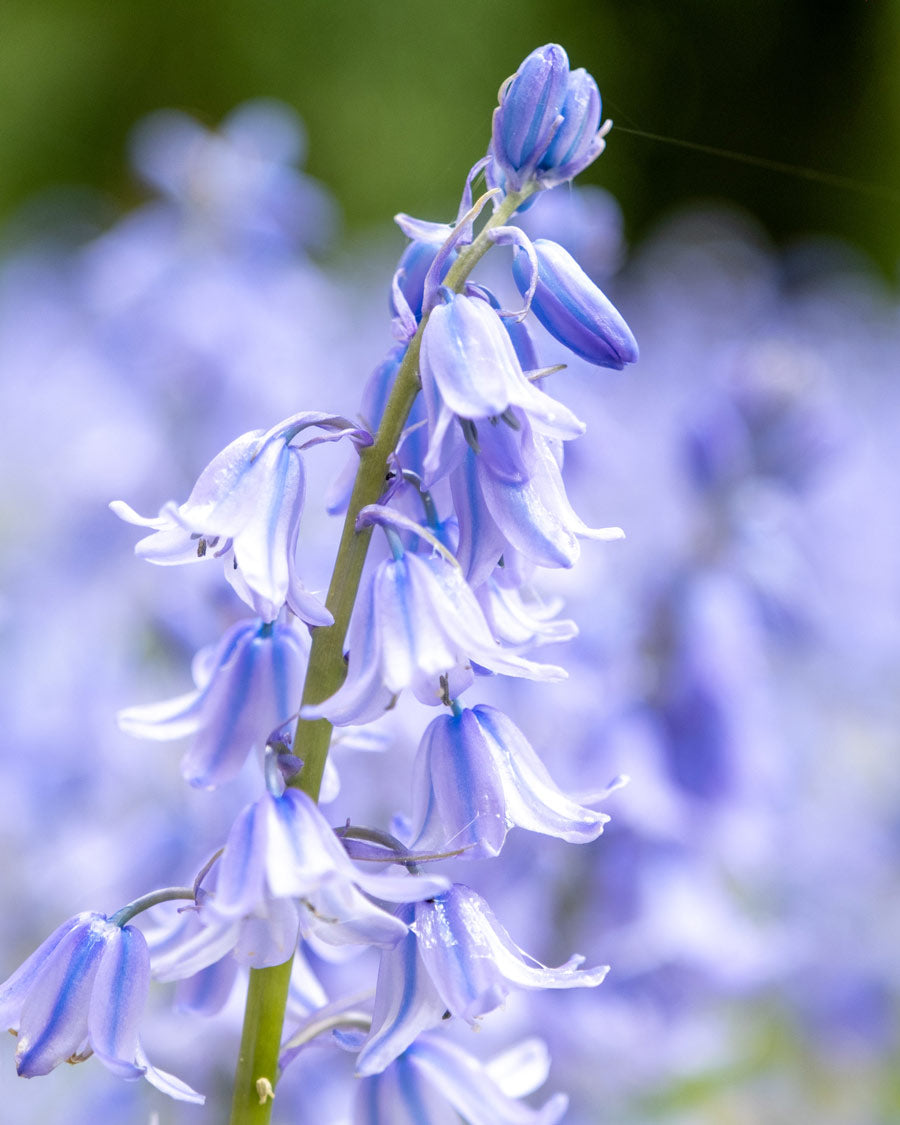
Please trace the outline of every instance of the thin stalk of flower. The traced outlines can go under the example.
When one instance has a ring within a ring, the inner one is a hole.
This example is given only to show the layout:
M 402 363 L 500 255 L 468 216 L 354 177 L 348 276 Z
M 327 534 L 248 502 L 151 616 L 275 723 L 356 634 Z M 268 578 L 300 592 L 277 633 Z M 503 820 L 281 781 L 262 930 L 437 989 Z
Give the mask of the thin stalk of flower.
M 314 629 L 302 704 L 319 704 L 338 691 L 346 672 L 343 644 L 359 588 L 372 531 L 371 526 L 357 528 L 357 518 L 365 507 L 377 504 L 384 490 L 386 472 L 419 389 L 418 364 L 423 331 L 429 319 L 425 314 L 402 360 L 373 444 L 360 450 L 359 465 L 344 524 L 326 603 L 335 624 Z M 231 1125 L 267 1125 L 271 1119 L 272 1099 L 259 1100 L 256 1081 L 267 1076 L 273 1087 L 277 1074 L 278 1052 L 290 977 L 290 962 L 270 968 L 251 970 L 239 1058 L 235 1078 Z M 507 194 L 474 240 L 460 251 L 442 284 L 461 293 L 467 277 L 492 245 L 491 230 L 503 226 L 537 188 L 528 183 L 520 191 Z M 330 743 L 333 725 L 326 719 L 307 720 L 300 718 L 294 742 L 296 754 L 303 759 L 303 768 L 291 782 L 317 801 Z

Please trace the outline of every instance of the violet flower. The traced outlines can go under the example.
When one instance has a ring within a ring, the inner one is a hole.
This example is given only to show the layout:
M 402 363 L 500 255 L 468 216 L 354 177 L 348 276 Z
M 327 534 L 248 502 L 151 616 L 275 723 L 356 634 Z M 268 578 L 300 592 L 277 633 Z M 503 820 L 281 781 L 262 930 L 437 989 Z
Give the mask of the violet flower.
M 0 987 L 0 1026 L 8 1026 L 17 1036 L 16 1066 L 20 1077 L 45 1075 L 62 1062 L 80 1062 L 93 1054 L 117 1076 L 129 1080 L 143 1077 L 162 1092 L 180 1100 L 202 1103 L 204 1098 L 174 1076 L 153 1067 L 146 1058 L 137 1033 L 149 989 L 150 959 L 143 933 L 131 926 L 121 927 L 100 913 L 84 912 L 64 922 Z
M 532 243 L 538 265 L 536 285 L 530 307 L 547 331 L 573 352 L 594 365 L 619 369 L 637 361 L 639 352 L 637 343 L 630 329 L 618 311 L 564 248 L 549 240 L 537 239 Z M 531 262 L 527 254 L 520 250 L 513 260 L 513 274 L 517 287 L 524 297 L 534 281 Z
M 367 1078 L 360 1084 L 355 1100 L 353 1125 L 446 1125 L 459 1114 L 471 1125 L 557 1125 L 567 1108 L 568 1100 L 563 1094 L 556 1094 L 537 1110 L 518 1100 L 544 1083 L 549 1069 L 549 1056 L 545 1045 L 539 1040 L 526 1040 L 485 1065 L 460 1047 L 433 1034 L 421 1036 L 383 1072 Z
M 468 856 L 494 856 L 499 854 L 509 829 L 516 826 L 576 843 L 587 843 L 600 835 L 609 817 L 585 807 L 566 795 L 555 784 L 525 736 L 506 715 L 492 707 L 483 705 L 438 717 L 426 729 L 417 752 L 413 778 L 414 803 L 412 847 L 424 851 L 464 847 Z M 592 800 L 603 800 L 609 789 L 596 794 Z
M 454 467 L 463 456 L 467 445 L 461 429 L 454 424 L 456 419 L 477 420 L 497 419 L 515 406 L 527 414 L 536 430 L 565 440 L 583 435 L 585 427 L 568 409 L 532 384 L 524 375 L 512 341 L 497 312 L 484 300 L 442 290 L 443 301 L 434 308 L 423 333 L 420 368 L 429 428 L 429 446 L 424 465 L 426 486 L 430 487 Z
M 549 188 L 572 179 L 602 153 L 609 125 L 600 128 L 601 102 L 595 81 L 582 68 L 570 73 L 567 53 L 558 44 L 547 44 L 531 53 L 501 88 L 498 108 L 494 111 L 488 175 L 490 184 L 517 191 L 533 180 L 542 188 Z
M 459 524 L 459 541 L 457 556 L 467 580 L 477 587 L 486 581 L 508 548 L 513 548 L 535 565 L 551 568 L 571 568 L 580 556 L 579 538 L 614 540 L 625 537 L 620 527 L 591 528 L 582 521 L 568 501 L 560 467 L 561 453 L 548 438 L 534 432 L 523 415 L 517 431 L 508 426 L 484 426 L 477 428 L 478 453 L 469 448 L 460 465 L 450 474 L 450 485 Z M 523 469 L 517 474 L 514 467 L 518 461 Z
M 454 884 L 444 895 L 398 910 L 398 916 L 410 923 L 410 933 L 393 948 L 382 953 L 377 984 L 372 1029 L 358 1057 L 357 1072 L 361 1077 L 383 1071 L 421 1032 L 439 1024 L 447 1011 L 474 1025 L 479 1017 L 500 1006 L 513 988 L 531 989 L 593 987 L 602 982 L 609 966 L 579 970 L 584 958 L 577 954 L 559 968 L 544 967 L 515 945 L 480 895 L 460 884 Z
M 194 658 L 192 671 L 197 690 L 170 700 L 127 708 L 118 713 L 119 727 L 137 737 L 165 741 L 193 735 L 195 739 L 182 761 L 183 776 L 194 786 L 212 788 L 236 777 L 252 748 L 263 746 L 270 732 L 298 711 L 309 646 L 308 634 L 289 623 L 262 623 L 257 620 L 239 622 L 224 635 L 217 645 L 204 648 Z
M 153 529 L 153 533 L 138 542 L 135 552 L 158 565 L 177 565 L 208 557 L 225 558 L 225 573 L 243 599 L 265 620 L 273 620 L 284 605 L 310 625 L 331 625 L 332 615 L 304 589 L 295 569 L 295 555 L 305 492 L 305 477 L 300 450 L 289 443 L 303 430 L 313 425 L 332 431 L 305 442 L 305 446 L 348 436 L 360 444 L 371 444 L 371 436 L 341 417 L 315 412 L 302 412 L 283 421 L 268 431 L 254 430 L 236 439 L 203 470 L 185 504 L 166 503 L 157 517 L 142 517 L 123 501 L 113 501 L 109 507 L 125 521 Z
M 457 566 L 440 557 L 426 558 L 404 551 L 395 538 L 395 557 L 382 561 L 360 593 L 348 629 L 348 670 L 345 682 L 334 695 L 320 704 L 303 706 L 301 717 L 311 719 L 326 718 L 336 726 L 369 722 L 379 717 L 405 688 L 411 688 L 420 702 L 438 706 L 448 690 L 455 699 L 473 680 L 472 662 L 491 672 L 545 681 L 566 678 L 563 668 L 535 663 L 501 647 L 495 640 L 476 599 Z M 376 511 L 375 506 L 360 515 Z
M 354 865 L 315 803 L 303 792 L 289 788 L 279 797 L 268 793 L 243 809 L 233 824 L 215 872 L 213 888 L 202 895 L 198 916 L 203 927 L 190 926 L 173 935 L 154 953 L 154 973 L 159 979 L 172 980 L 190 976 L 232 952 L 238 962 L 258 968 L 282 963 L 296 948 L 299 933 L 313 935 L 331 945 L 357 944 L 391 946 L 406 933 L 406 923 L 377 906 L 370 898 L 406 903 L 444 891 L 448 883 L 443 877 L 363 871 Z

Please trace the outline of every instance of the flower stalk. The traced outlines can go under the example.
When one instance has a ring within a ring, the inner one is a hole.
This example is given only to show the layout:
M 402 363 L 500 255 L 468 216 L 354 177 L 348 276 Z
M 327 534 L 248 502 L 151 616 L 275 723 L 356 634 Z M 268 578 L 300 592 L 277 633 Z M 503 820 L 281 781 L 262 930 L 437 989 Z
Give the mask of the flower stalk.
M 307 674 L 303 694 L 303 705 L 322 703 L 339 689 L 347 672 L 342 648 L 359 588 L 372 531 L 372 525 L 357 529 L 357 517 L 364 508 L 378 502 L 384 490 L 389 463 L 420 387 L 418 369 L 422 335 L 429 319 L 425 314 L 401 364 L 373 445 L 360 450 L 359 465 L 345 520 L 326 602 L 335 624 L 314 629 Z M 230 1125 L 268 1125 L 271 1119 L 272 1097 L 259 1098 L 257 1082 L 266 1078 L 275 1088 L 279 1050 L 291 969 L 291 960 L 273 968 L 252 969 L 235 1081 Z M 290 781 L 317 802 L 331 739 L 332 725 L 327 719 L 298 720 L 294 742 L 295 752 L 304 762 L 302 770 Z M 491 232 L 504 225 L 537 187 L 528 183 L 522 190 L 507 194 L 474 240 L 459 252 L 443 283 L 455 292 L 461 292 L 472 270 L 492 245 Z

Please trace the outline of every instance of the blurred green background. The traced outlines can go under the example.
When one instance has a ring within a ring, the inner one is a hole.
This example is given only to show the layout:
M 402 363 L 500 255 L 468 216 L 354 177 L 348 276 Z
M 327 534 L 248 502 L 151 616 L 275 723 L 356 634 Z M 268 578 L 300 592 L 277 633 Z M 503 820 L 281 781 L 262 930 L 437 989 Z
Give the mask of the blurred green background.
M 299 110 L 310 132 L 309 170 L 334 190 L 351 228 L 382 221 L 399 209 L 439 219 L 451 216 L 464 171 L 485 149 L 498 84 L 534 46 L 555 39 L 598 78 L 607 113 L 620 125 L 882 186 L 881 192 L 823 182 L 624 133 L 615 133 L 605 156 L 583 179 L 609 186 L 624 207 L 629 237 L 638 238 L 658 216 L 687 198 L 726 196 L 749 208 L 778 239 L 823 230 L 852 239 L 894 277 L 900 247 L 900 0 L 679 0 L 628 0 L 616 4 L 585 0 L 389 0 L 1 0 L 0 19 L 0 224 L 36 192 L 59 183 L 92 185 L 119 202 L 130 203 L 139 191 L 126 170 L 125 143 L 132 124 L 149 110 L 177 105 L 213 124 L 242 99 L 263 95 L 283 99 Z

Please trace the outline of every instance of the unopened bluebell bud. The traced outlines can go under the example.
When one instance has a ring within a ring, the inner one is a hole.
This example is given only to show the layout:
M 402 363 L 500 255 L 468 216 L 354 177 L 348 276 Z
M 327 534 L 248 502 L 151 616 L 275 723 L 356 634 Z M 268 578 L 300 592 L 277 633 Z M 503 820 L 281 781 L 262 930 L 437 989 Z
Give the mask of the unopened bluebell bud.
M 491 154 L 505 176 L 508 188 L 519 190 L 533 175 L 559 127 L 559 120 L 565 100 L 569 75 L 568 58 L 563 48 L 555 44 L 548 44 L 532 52 L 524 61 L 514 76 L 506 81 L 500 91 L 500 103 L 493 116 Z
M 570 72 L 566 52 L 557 44 L 548 44 L 530 53 L 516 73 L 501 88 L 499 105 L 494 114 L 490 152 L 493 161 L 488 178 L 507 191 L 520 191 L 529 181 L 547 189 L 566 182 L 585 168 L 603 151 L 606 128 L 600 127 L 601 101 L 595 80 L 582 69 Z
M 542 325 L 557 339 L 577 355 L 595 365 L 619 369 L 638 360 L 638 346 L 631 331 L 619 312 L 564 248 L 549 240 L 537 239 L 533 244 L 538 263 L 538 277 L 531 308 Z M 518 251 L 513 263 L 513 275 L 520 292 L 525 296 L 532 280 L 531 266 L 525 251 Z
M 597 157 L 606 145 L 600 132 L 601 120 L 601 99 L 596 82 L 582 67 L 569 74 L 566 96 L 561 112 L 563 119 L 538 165 L 538 177 L 548 185 L 568 181 L 580 172 Z

